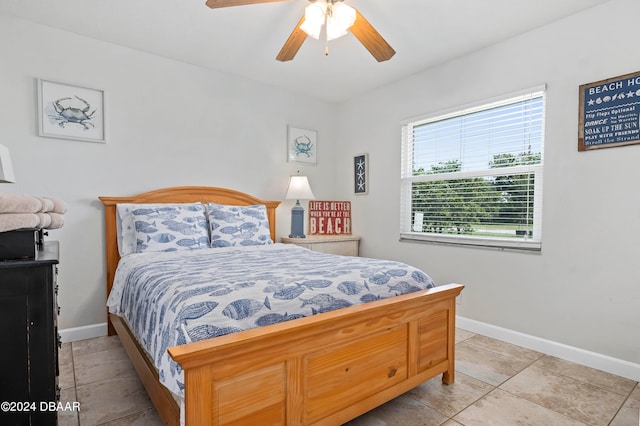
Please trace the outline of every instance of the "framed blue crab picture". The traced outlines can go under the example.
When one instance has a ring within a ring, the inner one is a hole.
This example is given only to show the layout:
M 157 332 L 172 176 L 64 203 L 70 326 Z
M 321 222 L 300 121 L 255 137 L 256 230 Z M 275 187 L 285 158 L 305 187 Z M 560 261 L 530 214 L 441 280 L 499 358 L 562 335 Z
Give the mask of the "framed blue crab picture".
M 104 108 L 104 92 L 100 90 L 37 79 L 38 99 L 38 136 L 101 143 L 105 143 Z
M 287 139 L 288 155 L 288 162 L 295 162 L 317 164 L 317 150 L 318 144 L 316 131 L 303 129 L 291 126 L 288 126 L 288 135 Z

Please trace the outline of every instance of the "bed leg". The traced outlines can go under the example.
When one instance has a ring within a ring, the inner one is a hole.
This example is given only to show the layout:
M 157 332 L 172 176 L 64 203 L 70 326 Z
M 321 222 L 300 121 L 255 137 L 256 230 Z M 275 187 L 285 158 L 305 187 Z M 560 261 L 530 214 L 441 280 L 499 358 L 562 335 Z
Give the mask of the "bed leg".
M 116 335 L 116 331 L 111 321 L 109 314 L 107 314 L 107 318 L 108 334 L 106 335 L 111 336 Z
M 454 378 L 455 374 L 452 370 L 451 374 L 449 371 L 447 371 L 443 373 L 442 378 L 442 382 L 445 384 L 449 385 L 454 383 Z

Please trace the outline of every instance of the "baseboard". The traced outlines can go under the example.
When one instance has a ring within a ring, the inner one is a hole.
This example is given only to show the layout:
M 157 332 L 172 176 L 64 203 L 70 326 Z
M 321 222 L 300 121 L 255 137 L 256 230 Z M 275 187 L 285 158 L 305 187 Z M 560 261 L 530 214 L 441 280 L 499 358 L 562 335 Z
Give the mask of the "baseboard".
M 107 322 L 103 323 L 90 325 L 72 328 L 62 329 L 58 331 L 61 337 L 63 343 L 71 342 L 81 340 L 104 336 L 108 335 L 107 334 Z
M 627 361 L 548 340 L 474 320 L 458 316 L 456 316 L 456 324 L 459 328 L 520 346 L 572 362 L 600 370 L 636 381 L 640 381 L 640 364 Z

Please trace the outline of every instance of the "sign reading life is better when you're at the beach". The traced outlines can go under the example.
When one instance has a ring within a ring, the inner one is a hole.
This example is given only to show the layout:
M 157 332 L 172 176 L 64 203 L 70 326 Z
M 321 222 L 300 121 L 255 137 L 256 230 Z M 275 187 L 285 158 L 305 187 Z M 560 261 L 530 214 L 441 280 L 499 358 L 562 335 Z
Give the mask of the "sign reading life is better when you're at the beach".
M 313 200 L 309 202 L 309 235 L 347 235 L 351 234 L 351 205 L 349 201 L 323 201 Z

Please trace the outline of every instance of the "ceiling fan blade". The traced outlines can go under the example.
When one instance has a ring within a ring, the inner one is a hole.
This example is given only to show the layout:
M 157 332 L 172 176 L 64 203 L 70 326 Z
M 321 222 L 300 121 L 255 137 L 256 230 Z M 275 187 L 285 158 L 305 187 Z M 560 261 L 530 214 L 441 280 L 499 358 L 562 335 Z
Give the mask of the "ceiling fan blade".
M 289 1 L 287 0 L 207 0 L 206 5 L 211 8 L 218 8 L 235 6 L 253 4 L 276 2 Z
M 300 27 L 304 21 L 305 17 L 303 16 L 298 23 L 283 46 L 276 58 L 279 61 L 285 62 L 293 59 L 302 45 L 306 39 L 307 35 Z
M 389 60 L 396 52 L 367 20 L 362 15 L 357 9 L 356 11 L 356 19 L 352 27 L 349 29 L 352 33 L 375 58 L 379 62 Z

